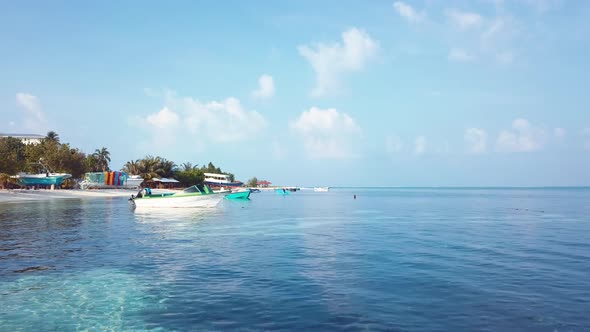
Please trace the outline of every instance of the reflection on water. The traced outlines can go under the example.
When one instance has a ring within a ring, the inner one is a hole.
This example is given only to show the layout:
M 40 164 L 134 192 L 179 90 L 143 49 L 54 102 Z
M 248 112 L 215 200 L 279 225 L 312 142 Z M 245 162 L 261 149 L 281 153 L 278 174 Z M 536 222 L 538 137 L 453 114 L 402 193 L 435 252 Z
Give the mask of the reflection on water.
M 590 282 L 586 275 L 590 267 L 590 245 L 586 239 L 590 229 L 590 190 L 399 190 L 357 190 L 352 191 L 334 190 L 328 193 L 298 192 L 285 197 L 270 193 L 258 193 L 249 201 L 224 201 L 215 209 L 130 209 L 125 199 L 71 200 L 0 205 L 0 330 L 296 330 L 404 330 L 423 331 L 442 330 L 465 331 L 483 330 L 516 331 L 590 330 L 585 314 L 590 310 Z

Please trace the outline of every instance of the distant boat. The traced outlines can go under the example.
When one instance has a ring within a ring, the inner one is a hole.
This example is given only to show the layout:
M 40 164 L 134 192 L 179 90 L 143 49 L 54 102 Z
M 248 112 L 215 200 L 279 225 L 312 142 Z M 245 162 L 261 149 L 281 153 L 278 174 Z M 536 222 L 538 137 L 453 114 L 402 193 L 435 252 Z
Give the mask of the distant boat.
M 254 193 L 260 193 L 261 191 L 260 189 L 254 188 L 249 190 L 251 191 L 249 192 Z
M 327 192 L 329 191 L 329 187 L 314 187 L 314 191 L 317 192 Z
M 245 189 L 247 190 L 243 190 L 230 193 L 225 196 L 226 199 L 236 200 L 237 199 L 249 199 L 249 198 L 251 191 L 250 189 Z
M 289 195 L 290 193 L 291 192 L 287 189 L 283 188 L 276 188 L 275 191 L 277 194 L 282 195 Z
M 230 175 L 225 174 L 211 173 L 204 173 L 205 178 L 204 180 L 204 184 L 211 186 L 226 187 L 239 187 L 243 186 L 243 182 L 239 181 L 233 181 L 233 183 L 230 179 Z
M 190 187 L 189 187 L 180 192 L 173 192 L 153 194 L 149 188 L 141 189 L 137 196 L 133 196 L 128 200 L 137 208 L 209 208 L 214 207 L 225 197 L 225 193 L 215 193 L 207 185 L 195 185 Z

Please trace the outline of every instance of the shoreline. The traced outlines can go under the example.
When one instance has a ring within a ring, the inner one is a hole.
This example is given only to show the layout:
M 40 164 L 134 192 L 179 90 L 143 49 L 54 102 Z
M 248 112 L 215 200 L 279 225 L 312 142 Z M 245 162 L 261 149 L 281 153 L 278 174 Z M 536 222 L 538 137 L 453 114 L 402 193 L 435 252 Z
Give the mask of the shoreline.
M 43 201 L 59 199 L 86 199 L 101 198 L 124 197 L 128 197 L 137 192 L 136 190 L 116 189 L 85 190 L 75 189 L 66 189 L 50 190 L 40 189 L 36 190 L 30 189 L 2 189 L 0 192 L 0 203 L 15 202 L 20 202 Z

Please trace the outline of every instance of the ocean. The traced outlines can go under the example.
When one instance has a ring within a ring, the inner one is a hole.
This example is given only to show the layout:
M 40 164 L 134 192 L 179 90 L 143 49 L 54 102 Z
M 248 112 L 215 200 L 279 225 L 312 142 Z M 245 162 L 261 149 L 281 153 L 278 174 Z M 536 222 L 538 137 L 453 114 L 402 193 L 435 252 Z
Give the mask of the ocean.
M 327 192 L 299 191 L 283 197 L 272 192 L 253 193 L 250 201 L 223 201 L 217 208 L 203 211 L 177 209 L 133 212 L 125 198 L 61 200 L 0 204 L 0 331 L 46 331 L 101 330 L 124 331 L 237 331 L 281 330 L 286 331 L 590 331 L 590 188 L 340 188 Z

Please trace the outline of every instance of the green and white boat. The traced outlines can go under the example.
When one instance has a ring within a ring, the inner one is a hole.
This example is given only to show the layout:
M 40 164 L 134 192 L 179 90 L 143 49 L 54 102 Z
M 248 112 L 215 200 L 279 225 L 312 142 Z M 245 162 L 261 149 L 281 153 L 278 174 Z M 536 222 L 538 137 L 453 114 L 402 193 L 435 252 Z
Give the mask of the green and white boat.
M 152 193 L 150 188 L 141 189 L 136 196 L 133 196 L 128 200 L 133 203 L 136 208 L 208 208 L 215 207 L 226 195 L 222 193 L 215 193 L 207 185 L 195 185 L 190 187 L 189 187 L 180 192 Z

